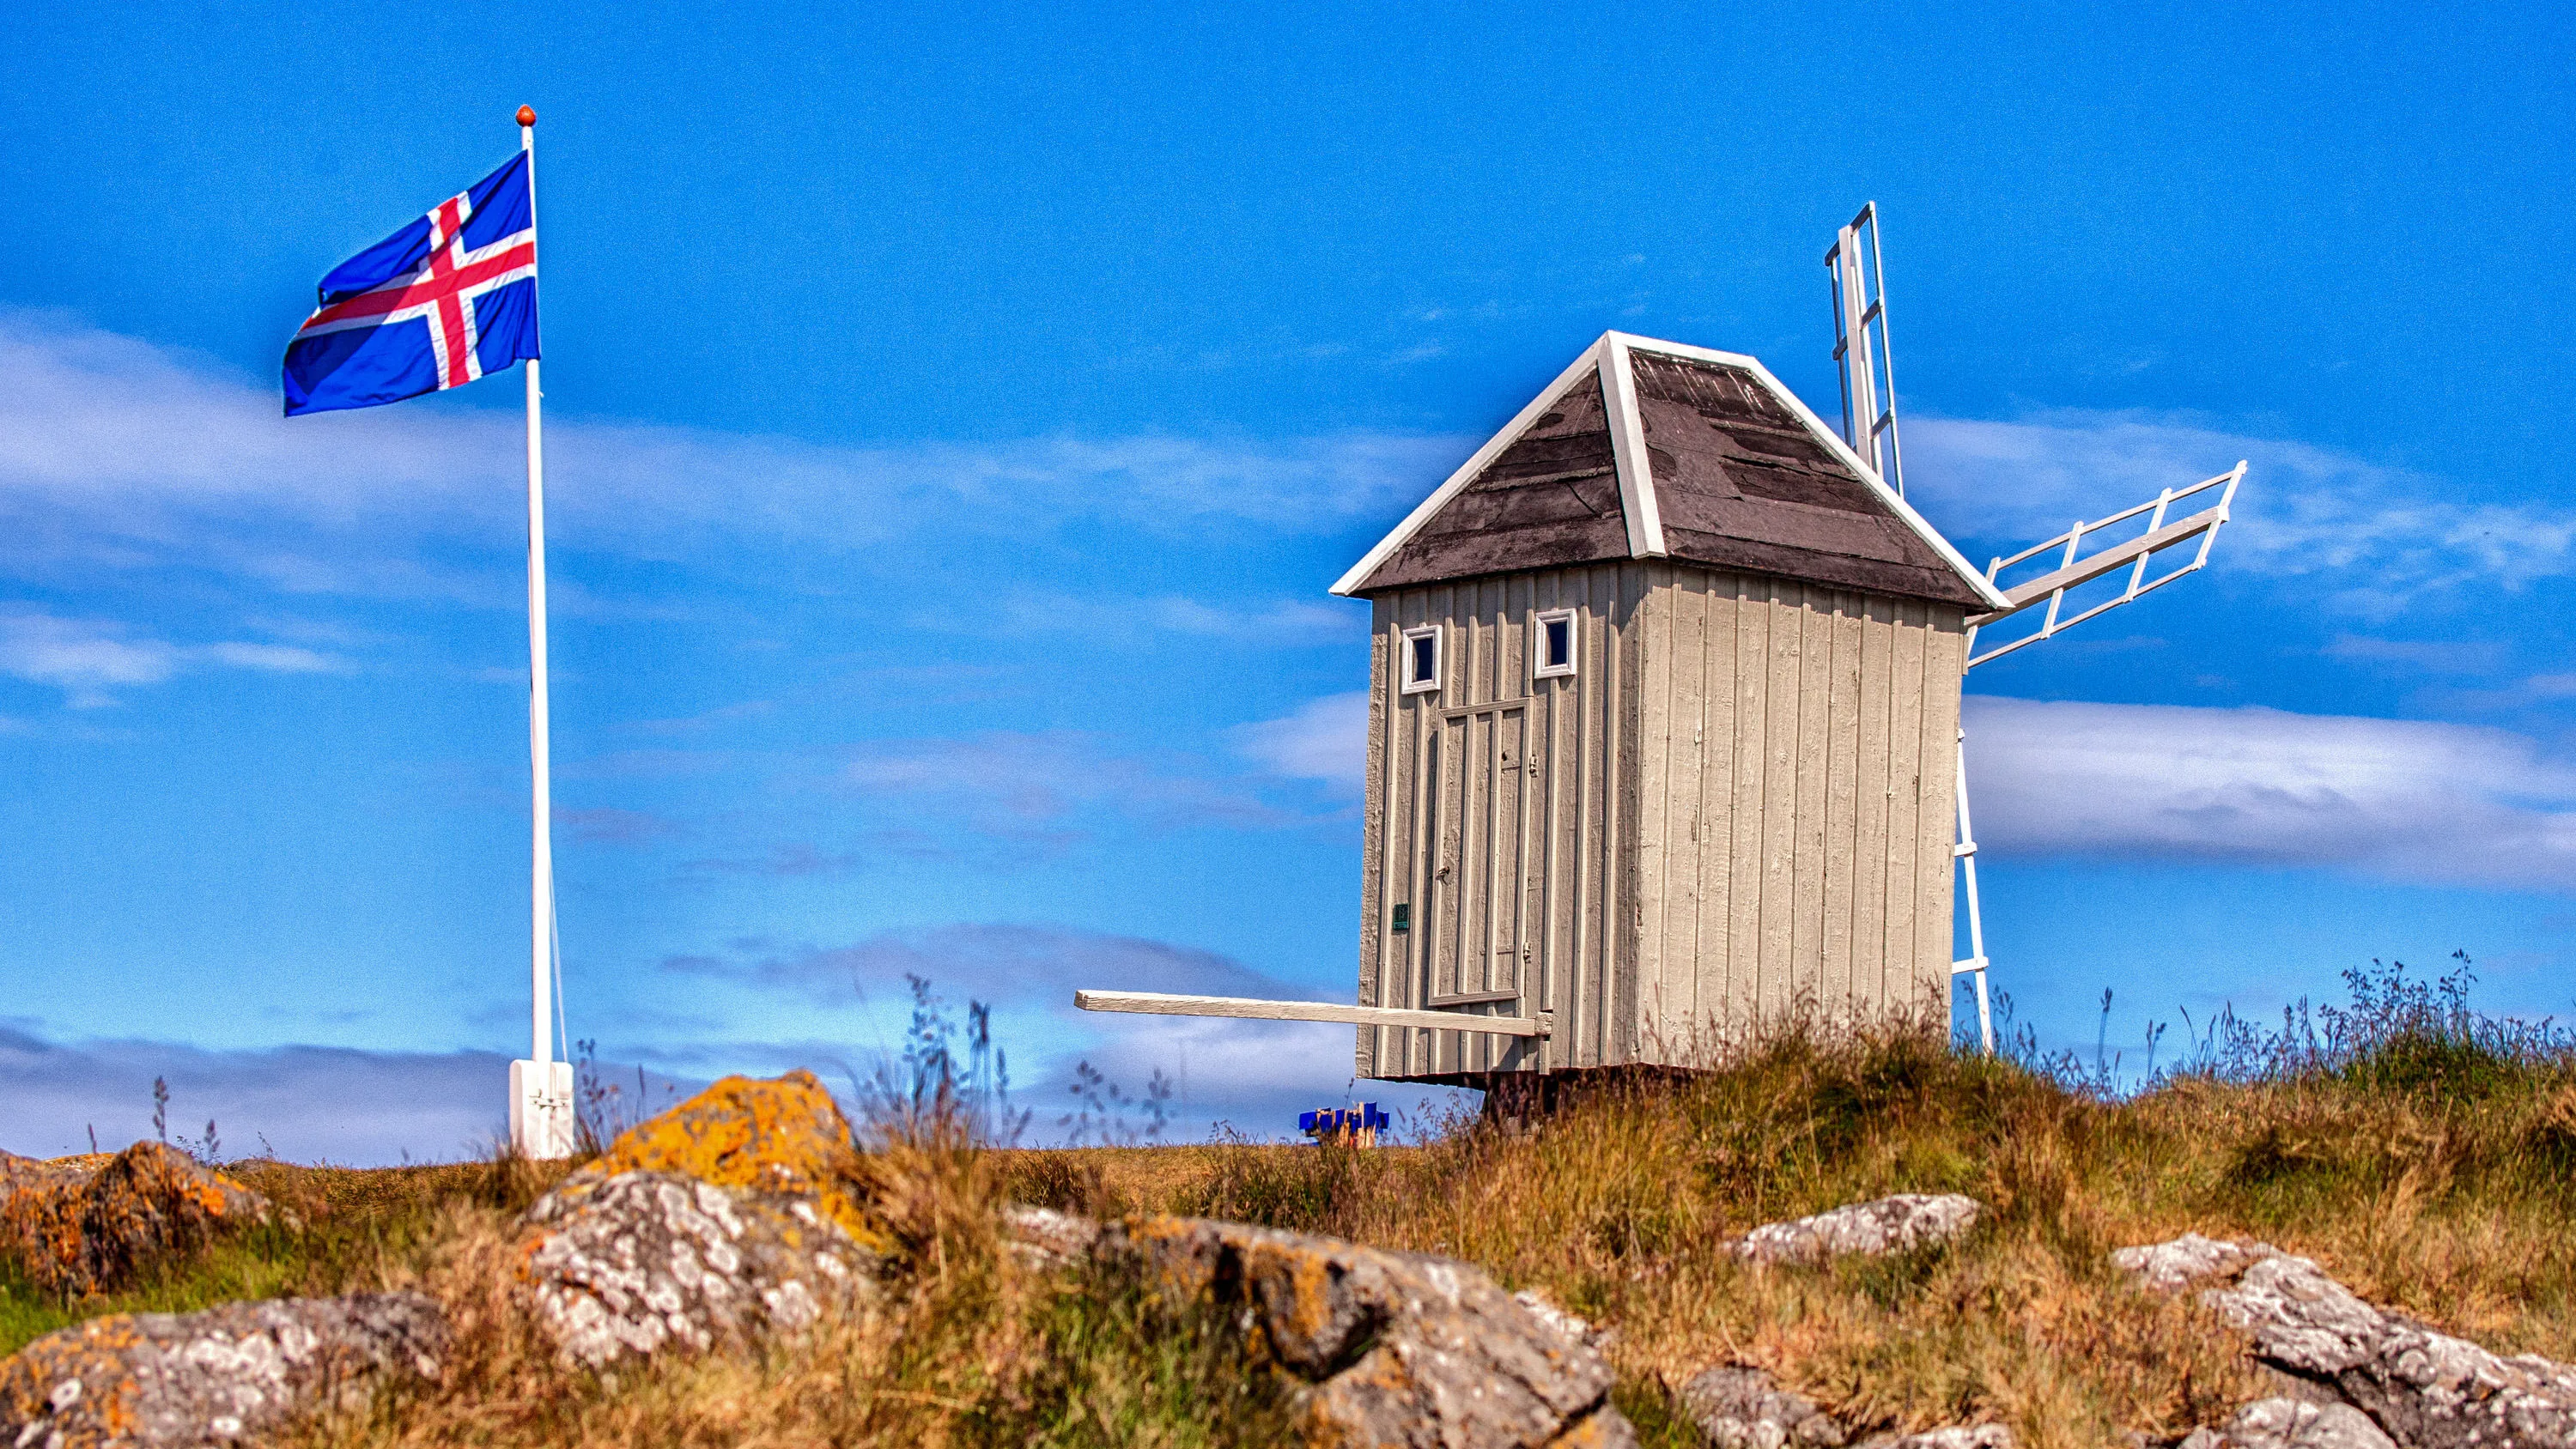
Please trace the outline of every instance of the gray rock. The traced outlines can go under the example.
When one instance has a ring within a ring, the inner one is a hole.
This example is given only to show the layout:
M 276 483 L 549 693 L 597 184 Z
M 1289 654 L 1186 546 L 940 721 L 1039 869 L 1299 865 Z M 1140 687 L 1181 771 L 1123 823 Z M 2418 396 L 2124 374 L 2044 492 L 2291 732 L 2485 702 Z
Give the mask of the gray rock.
M 1317 1449 L 1399 1446 L 1403 1449 L 1635 1449 L 1634 1430 L 1608 1401 L 1613 1372 L 1596 1350 L 1529 1311 L 1473 1267 L 1443 1258 L 1373 1249 L 1334 1239 L 1198 1219 L 1155 1217 L 1102 1225 L 1080 1251 L 1099 1269 L 1132 1273 L 1173 1300 L 1216 1308 L 1247 1337 L 1247 1354 L 1295 1380 L 1299 1443 Z M 1084 1236 L 1065 1222 L 1013 1217 L 1014 1231 L 1042 1233 L 1048 1252 L 1065 1253 Z
M 1604 1349 L 1617 1337 L 1614 1329 L 1593 1326 L 1588 1320 L 1560 1307 L 1535 1290 L 1524 1289 L 1512 1293 L 1512 1300 L 1550 1328 L 1571 1339 L 1597 1350 Z
M 275 1430 L 319 1412 L 362 1409 L 372 1391 L 385 1384 L 439 1378 L 449 1335 L 439 1305 L 416 1293 L 233 1304 L 186 1315 L 109 1315 L 41 1337 L 0 1365 L 0 1443 L 23 1449 L 87 1449 L 111 1445 L 140 1449 L 183 1449 L 259 1442 Z
M 2157 1291 L 2174 1291 L 2199 1278 L 2237 1272 L 2254 1262 L 2280 1251 L 2267 1244 L 2248 1240 L 2214 1240 L 2195 1233 L 2187 1233 L 2169 1242 L 2116 1250 L 2111 1256 L 2115 1265 L 2138 1279 L 2142 1286 Z
M 119 1289 L 133 1283 L 150 1264 L 188 1259 L 228 1232 L 272 1218 L 271 1206 L 263 1196 L 168 1145 L 147 1139 L 111 1156 L 42 1163 L 12 1156 L 0 1161 L 0 1255 L 14 1259 L 34 1286 L 47 1293 L 76 1296 Z
M 2015 1441 L 2007 1426 L 1989 1423 L 1969 1426 L 1947 1426 L 1915 1434 L 1875 1438 L 1863 1444 L 1859 1449 L 2014 1449 Z
M 1038 1267 L 1064 1267 L 1086 1259 L 1099 1239 L 1101 1226 L 1091 1219 L 1043 1207 L 1013 1206 L 1004 1211 L 1012 1246 L 1022 1260 Z
M 2169 1243 L 2121 1250 L 2113 1260 L 2152 1287 L 2172 1288 L 2209 1275 L 2233 1280 L 2202 1292 L 2201 1301 L 2252 1335 L 2258 1360 L 2312 1394 L 2361 1412 L 2387 1441 L 2413 1449 L 2447 1449 L 2467 1445 L 2576 1449 L 2576 1369 L 2531 1354 L 2509 1359 L 2361 1301 L 2310 1261 L 2255 1242 L 2219 1242 L 2187 1234 Z M 2284 1397 L 2251 1405 L 2269 1418 L 2240 1418 L 2210 1445 L 2365 1445 L 2347 1414 L 2326 1415 L 2324 1405 Z
M 568 1359 L 593 1367 L 653 1354 L 670 1345 L 697 1352 L 803 1329 L 824 1314 L 872 1296 L 879 1259 L 820 1210 L 810 1195 L 731 1190 L 678 1174 L 635 1170 L 561 1189 L 537 1201 L 522 1221 L 532 1245 L 521 1267 L 539 1321 Z
M 1780 1388 L 1769 1374 L 1757 1368 L 1737 1366 L 1709 1368 L 1692 1377 L 1681 1390 L 1684 1409 L 1714 1449 L 1782 1449 L 1786 1446 L 1809 1446 L 1813 1449 L 1832 1449 L 1845 1443 L 1844 1431 L 1808 1398 Z
M 2198 1430 L 2183 1443 L 2193 1449 L 2395 1449 L 2395 1443 L 2363 1412 L 2343 1403 L 2322 1404 L 2289 1398 L 2268 1398 L 2243 1406 L 2222 1431 Z
M 1725 1245 L 1729 1252 L 1758 1263 L 1814 1262 L 1845 1254 L 1885 1254 L 1956 1239 L 1967 1232 L 1984 1210 L 1975 1200 L 1955 1194 L 1900 1194 L 1791 1221 L 1764 1225 Z
M 2204 1291 L 2202 1301 L 2254 1335 L 2256 1353 L 2276 1369 L 2332 1388 L 2408 1449 L 2448 1449 L 2452 1446 L 2576 1446 L 2576 1370 L 2531 1354 L 2509 1359 L 2362 1302 L 2308 1259 L 2277 1253 L 2248 1265 L 2232 1286 Z

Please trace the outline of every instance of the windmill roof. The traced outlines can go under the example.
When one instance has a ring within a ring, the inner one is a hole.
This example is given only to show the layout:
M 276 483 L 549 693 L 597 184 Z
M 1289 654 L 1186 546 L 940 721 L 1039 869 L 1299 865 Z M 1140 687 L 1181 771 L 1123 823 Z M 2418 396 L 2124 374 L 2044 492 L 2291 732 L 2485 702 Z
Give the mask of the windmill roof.
M 1661 557 L 1875 593 L 1995 609 L 2005 602 L 1991 584 L 1755 358 L 1611 332 L 1596 342 L 1339 581 L 1332 592 L 1352 595 L 1489 574 L 1629 558 Z

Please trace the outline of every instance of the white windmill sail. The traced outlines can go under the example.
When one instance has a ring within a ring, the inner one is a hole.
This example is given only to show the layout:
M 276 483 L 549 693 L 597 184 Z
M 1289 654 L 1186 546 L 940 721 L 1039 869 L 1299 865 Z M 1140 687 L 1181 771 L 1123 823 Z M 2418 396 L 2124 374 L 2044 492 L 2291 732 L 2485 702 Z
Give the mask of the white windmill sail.
M 1968 666 L 1973 667 L 2080 624 L 2205 566 L 2219 527 L 2227 521 L 2235 492 L 2248 466 L 2242 459 L 2230 470 L 2182 488 L 2164 490 L 2155 498 L 2091 523 L 2078 519 L 2068 531 L 1989 565 L 1986 576 L 2003 590 L 2013 607 L 1972 617 Z M 1988 626 L 2022 615 L 2043 602 L 2047 605 L 2035 629 L 1979 653 L 1975 637 Z M 2130 570 L 2126 586 L 2105 599 L 2078 599 L 2075 613 L 2065 613 L 2069 596 L 2125 566 Z M 2006 581 L 2010 571 L 2033 564 L 2047 570 L 2016 583 Z M 2177 519 L 2174 505 L 2188 501 L 2204 506 Z M 2188 549 L 2188 561 L 2168 566 L 2157 560 Z M 2209 490 L 2219 490 L 2211 504 Z
M 2090 522 L 2078 519 L 2068 531 L 1990 563 L 1985 576 L 2003 595 L 2009 606 L 1969 616 L 1964 667 L 1971 668 L 2068 630 L 2203 567 L 2248 467 L 2243 459 L 2227 471 Z M 1871 201 L 1838 234 L 1824 261 L 1832 277 L 1836 338 L 1834 354 L 1842 378 L 1845 442 L 1902 494 L 1902 464 L 1886 309 L 1878 212 Z M 1991 1055 L 1994 1042 L 1963 725 L 1957 742 L 1955 859 L 1961 874 L 1969 931 L 1969 953 L 1952 963 L 1952 974 L 1973 976 L 1982 1048 Z M 1980 635 L 2004 621 L 2033 617 L 2037 626 L 1979 651 Z M 2109 582 L 2125 567 L 2125 584 Z

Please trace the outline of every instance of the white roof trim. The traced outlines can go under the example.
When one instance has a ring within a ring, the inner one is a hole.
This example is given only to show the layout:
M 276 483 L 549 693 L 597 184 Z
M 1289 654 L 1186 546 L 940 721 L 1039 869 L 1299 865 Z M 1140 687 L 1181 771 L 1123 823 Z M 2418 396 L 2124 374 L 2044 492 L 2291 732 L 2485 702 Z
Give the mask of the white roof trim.
M 1605 343 L 1597 340 L 1474 454 L 1331 587 L 1330 594 L 1349 597 L 1446 504 L 1544 414 L 1565 388 L 1571 386 L 1586 368 L 1596 368 Z M 1623 495 L 1626 489 L 1627 472 L 1624 466 L 1620 470 Z
M 1936 551 L 1971 588 L 1994 609 L 2010 608 L 2010 600 L 1898 494 L 1795 394 L 1753 357 L 1614 332 L 1602 340 L 1624 352 L 1640 350 L 1739 368 L 1751 373 L 1785 403 L 1863 482 L 1917 536 Z
M 1631 558 L 1665 556 L 1667 552 L 1641 412 L 1638 407 L 1628 342 L 1623 335 L 1611 331 L 1596 345 L 1600 379 Z

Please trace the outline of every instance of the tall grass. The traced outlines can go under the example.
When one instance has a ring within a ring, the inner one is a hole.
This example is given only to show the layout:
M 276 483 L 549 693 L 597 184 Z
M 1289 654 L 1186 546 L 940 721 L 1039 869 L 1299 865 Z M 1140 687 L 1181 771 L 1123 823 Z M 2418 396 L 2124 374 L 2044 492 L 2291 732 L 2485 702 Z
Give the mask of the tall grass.
M 2469 1009 L 2466 959 L 2429 983 L 2387 966 L 2355 973 L 2349 1000 L 2259 1025 L 2230 1015 L 2192 1025 L 2175 1061 L 2129 1090 L 2109 1062 L 2041 1053 L 2026 1032 L 2007 1056 L 1986 1059 L 1921 1033 L 1835 1034 L 1790 1024 L 1718 1072 L 1611 1080 L 1522 1129 L 1468 1116 L 1427 1124 L 1410 1147 L 1369 1151 L 1240 1143 L 1041 1152 L 994 1147 L 1018 1126 L 988 1034 L 970 1030 L 958 1052 L 933 1018 L 872 1092 L 855 1186 L 878 1205 L 902 1250 L 880 1301 L 755 1353 L 668 1359 L 602 1376 L 567 1368 L 533 1332 L 513 1295 L 514 1219 L 563 1169 L 518 1160 L 357 1173 L 249 1162 L 231 1168 L 292 1215 L 112 1302 L 38 1303 L 0 1281 L 0 1344 L 109 1307 L 185 1308 L 241 1296 L 413 1286 L 444 1301 L 458 1334 L 446 1381 L 310 1431 L 312 1445 L 1250 1445 L 1278 1441 L 1288 1408 L 1222 1324 L 1125 1283 L 1026 1263 L 1004 1240 L 1000 1206 L 1025 1200 L 1106 1216 L 1179 1210 L 1458 1256 L 1612 1328 L 1617 1400 L 1650 1444 L 1697 1444 L 1673 1394 L 1697 1369 L 1727 1361 L 1762 1365 L 1863 1429 L 1999 1418 L 2037 1449 L 2176 1437 L 2269 1390 L 2232 1336 L 2189 1299 L 2138 1292 L 2109 1267 L 2110 1250 L 2190 1231 L 2258 1236 L 2315 1258 L 2356 1291 L 2499 1349 L 2576 1360 L 2576 1045 L 2561 1028 L 2486 1018 Z M 1743 1266 L 1722 1245 L 1751 1226 L 1896 1191 L 1964 1191 L 1991 1209 L 1964 1241 L 1883 1259 L 1774 1270 Z
M 2357 1291 L 2500 1349 L 2576 1357 L 2576 1045 L 2555 1026 L 2488 1019 L 2468 1009 L 2465 959 L 2443 980 L 2419 984 L 2393 966 L 2355 973 L 2350 1002 L 2292 1014 L 2273 1032 L 2224 1016 L 2143 1088 L 2121 1093 L 2103 1066 L 2032 1050 L 1990 1060 L 1920 1034 L 1832 1035 L 1791 1025 L 1726 1069 L 1684 1079 L 1642 1077 L 1594 1091 L 1525 1131 L 1463 1122 L 1414 1149 L 1206 1148 L 1147 1155 L 1064 1154 L 1060 1166 L 1013 1168 L 1023 1189 L 1077 1181 L 1093 1200 L 1125 1209 L 1207 1213 L 1460 1257 L 1615 1327 L 1621 1398 L 1651 1440 L 1697 1442 L 1672 1409 L 1671 1390 L 1713 1362 L 1759 1363 L 1863 1427 L 1916 1428 L 1985 1417 L 2008 1421 L 2027 1445 L 2100 1446 L 2133 1430 L 2173 1438 L 2265 1390 L 2237 1342 L 2189 1300 L 2137 1292 L 2108 1267 L 2111 1250 L 2191 1231 L 2258 1236 L 2315 1258 Z M 1885 1259 L 1792 1269 L 1746 1268 L 1720 1246 L 1751 1226 L 1897 1191 L 1964 1191 L 1992 1209 L 1965 1242 Z
M 420 1287 L 446 1304 L 458 1342 L 444 1382 L 422 1392 L 382 1398 L 363 1416 L 313 1426 L 307 1443 L 389 1446 L 703 1444 L 969 1446 L 1211 1446 L 1277 1443 L 1286 1429 L 1279 1393 L 1246 1368 L 1227 1324 L 1127 1283 L 1031 1264 L 1012 1251 L 1001 1228 L 1002 1175 L 980 1138 L 978 1119 L 954 1093 L 936 1088 L 908 1111 L 874 1118 L 865 1129 L 871 1149 L 854 1169 L 898 1244 L 881 1298 L 756 1352 L 667 1357 L 610 1373 L 590 1373 L 559 1361 L 514 1299 L 512 1215 L 492 1206 L 452 1202 L 425 1267 L 385 1274 L 380 1286 Z
M 522 1210 L 566 1171 L 570 1164 L 535 1164 L 498 1149 L 484 1161 L 378 1169 L 299 1167 L 265 1158 L 225 1163 L 226 1173 L 271 1200 L 272 1218 L 223 1236 L 200 1255 L 146 1265 L 141 1280 L 120 1291 L 77 1298 L 43 1291 L 32 1286 L 15 1263 L 0 1255 L 0 1357 L 41 1335 L 100 1315 L 127 1312 L 185 1312 L 243 1299 L 334 1294 L 375 1281 L 391 1269 L 420 1261 L 440 1234 L 448 1203 L 459 1202 L 505 1214 Z

